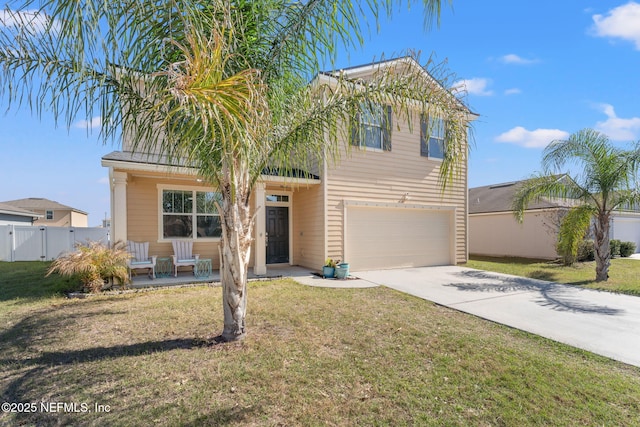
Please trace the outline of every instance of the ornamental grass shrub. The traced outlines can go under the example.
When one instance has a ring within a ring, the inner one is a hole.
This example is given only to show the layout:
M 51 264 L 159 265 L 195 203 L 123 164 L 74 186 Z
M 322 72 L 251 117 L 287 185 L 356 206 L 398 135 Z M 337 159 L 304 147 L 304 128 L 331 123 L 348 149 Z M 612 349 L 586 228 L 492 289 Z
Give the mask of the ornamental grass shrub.
M 76 251 L 67 253 L 54 260 L 47 273 L 47 277 L 55 272 L 64 276 L 77 276 L 81 282 L 85 292 L 97 293 L 102 290 L 106 281 L 115 279 L 124 285 L 129 284 L 129 277 L 127 267 L 127 261 L 131 258 L 123 243 L 118 242 L 111 248 L 99 242 L 90 241 L 84 244 L 76 244 Z

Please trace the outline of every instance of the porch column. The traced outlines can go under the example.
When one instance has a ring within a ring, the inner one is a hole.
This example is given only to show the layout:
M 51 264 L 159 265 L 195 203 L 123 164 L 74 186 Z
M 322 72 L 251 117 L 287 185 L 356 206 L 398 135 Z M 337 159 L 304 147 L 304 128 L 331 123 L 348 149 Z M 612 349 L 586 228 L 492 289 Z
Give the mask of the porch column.
M 111 172 L 111 185 L 112 189 L 111 200 L 111 239 L 112 243 L 121 241 L 126 243 L 128 234 L 127 231 L 127 172 Z
M 265 183 L 258 182 L 256 185 L 254 190 L 257 215 L 255 223 L 255 253 L 254 274 L 259 275 L 264 275 L 267 273 L 266 262 L 266 222 L 265 203 L 266 199 L 265 190 Z

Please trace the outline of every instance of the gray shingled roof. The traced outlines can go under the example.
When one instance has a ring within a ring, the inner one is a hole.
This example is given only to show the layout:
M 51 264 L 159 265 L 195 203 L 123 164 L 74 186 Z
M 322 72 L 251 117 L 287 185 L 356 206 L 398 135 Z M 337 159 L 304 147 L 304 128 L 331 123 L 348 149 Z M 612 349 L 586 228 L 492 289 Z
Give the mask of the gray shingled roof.
M 14 207 L 29 210 L 70 210 L 81 213 L 86 214 L 87 213 L 78 209 L 68 206 L 62 204 L 45 198 L 24 198 L 26 199 L 21 199 L 2 202 L 3 204 L 10 205 Z
M 169 166 L 180 167 L 194 167 L 191 165 L 187 165 L 185 161 L 169 161 L 166 156 L 162 156 L 155 154 L 136 153 L 125 151 L 115 151 L 101 157 L 104 160 L 108 160 L 144 164 Z
M 469 189 L 469 214 L 503 212 L 508 212 L 512 211 L 512 201 L 520 185 L 526 181 L 521 181 L 511 182 L 473 188 Z M 529 204 L 528 210 L 562 207 L 566 207 L 570 205 L 561 201 L 552 201 L 548 199 L 544 199 L 538 202 Z
M 182 167 L 195 168 L 191 165 L 183 166 L 188 162 L 184 161 L 176 161 L 170 162 L 166 157 L 155 154 L 143 154 L 139 153 L 115 151 L 102 157 L 103 160 L 124 162 L 142 164 L 158 165 L 174 167 Z M 271 167 L 265 167 L 262 172 L 264 175 L 284 177 L 304 178 L 319 179 L 319 176 L 308 173 L 303 170 L 295 168 L 287 170 Z
M 0 213 L 8 214 L 18 216 L 32 217 L 36 217 L 43 216 L 29 210 L 24 209 L 5 203 L 0 203 Z

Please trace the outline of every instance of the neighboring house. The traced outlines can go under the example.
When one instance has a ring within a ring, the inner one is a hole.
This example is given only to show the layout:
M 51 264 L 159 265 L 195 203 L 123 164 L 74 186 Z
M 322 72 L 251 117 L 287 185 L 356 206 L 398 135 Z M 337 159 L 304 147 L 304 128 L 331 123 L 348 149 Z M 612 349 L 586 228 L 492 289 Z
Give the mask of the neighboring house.
M 524 213 L 524 221 L 520 224 L 513 215 L 512 203 L 518 188 L 523 181 L 518 181 L 473 188 L 469 189 L 469 253 L 474 255 L 505 256 L 545 259 L 552 259 L 557 258 L 556 245 L 558 228 L 562 217 L 568 209 L 568 204 L 558 200 L 544 199 L 537 203 L 532 203 Z
M 443 135 L 422 136 L 417 125 L 411 134 L 407 123 L 388 116 L 388 110 L 381 105 L 379 115 L 360 123 L 369 139 L 360 141 L 337 164 L 320 162 L 311 173 L 288 177 L 265 173 L 254 188 L 252 208 L 258 209 L 250 264 L 256 274 L 265 274 L 269 264 L 301 265 L 318 271 L 328 257 L 349 262 L 352 270 L 454 264 L 467 261 L 467 162 L 460 176 L 446 192 L 442 193 L 438 180 Z M 217 191 L 202 181 L 193 167 L 171 164 L 156 154 L 132 153 L 128 140 L 123 140 L 123 150 L 102 157 L 102 165 L 108 168 L 111 182 L 112 230 L 113 240 L 150 241 L 150 254 L 166 257 L 172 253 L 171 239 L 193 240 L 195 253 L 213 260 L 214 268 L 219 265 L 218 249 L 220 230 L 218 215 L 212 202 Z M 403 58 L 344 70 L 352 78 L 366 77 L 381 67 L 393 66 L 404 72 L 411 72 L 432 79 L 414 59 Z M 470 122 L 478 117 L 460 103 Z M 382 122 L 393 120 L 390 133 L 383 131 Z M 327 74 L 319 78 L 332 79 Z
M 30 226 L 42 215 L 39 215 L 34 212 L 24 209 L 19 208 L 5 203 L 0 203 L 0 225 L 23 225 Z
M 32 225 L 41 225 L 61 227 L 88 227 L 88 213 L 44 198 L 26 198 L 22 199 L 2 202 L 5 204 L 18 208 L 34 212 L 38 214 L 38 218 Z
M 554 259 L 558 257 L 556 248 L 559 226 L 571 203 L 557 199 L 544 198 L 536 203 L 532 203 L 524 213 L 524 221 L 520 224 L 513 215 L 512 202 L 519 186 L 526 181 L 517 181 L 469 189 L 469 253 L 475 255 L 500 256 L 509 256 L 540 259 Z M 637 250 L 640 250 L 640 214 L 631 212 L 615 212 L 612 216 L 609 238 L 636 242 Z

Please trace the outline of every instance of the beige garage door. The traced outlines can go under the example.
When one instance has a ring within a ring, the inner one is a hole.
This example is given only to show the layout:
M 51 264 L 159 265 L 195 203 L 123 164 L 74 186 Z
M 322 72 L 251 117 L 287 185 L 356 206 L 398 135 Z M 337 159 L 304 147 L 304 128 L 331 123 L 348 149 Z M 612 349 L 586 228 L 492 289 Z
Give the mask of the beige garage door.
M 449 211 L 437 211 L 425 209 L 358 207 L 351 206 L 347 211 L 346 247 L 347 255 L 346 259 L 350 264 L 351 270 L 447 265 L 452 263 L 451 256 L 451 220 L 453 213 Z

